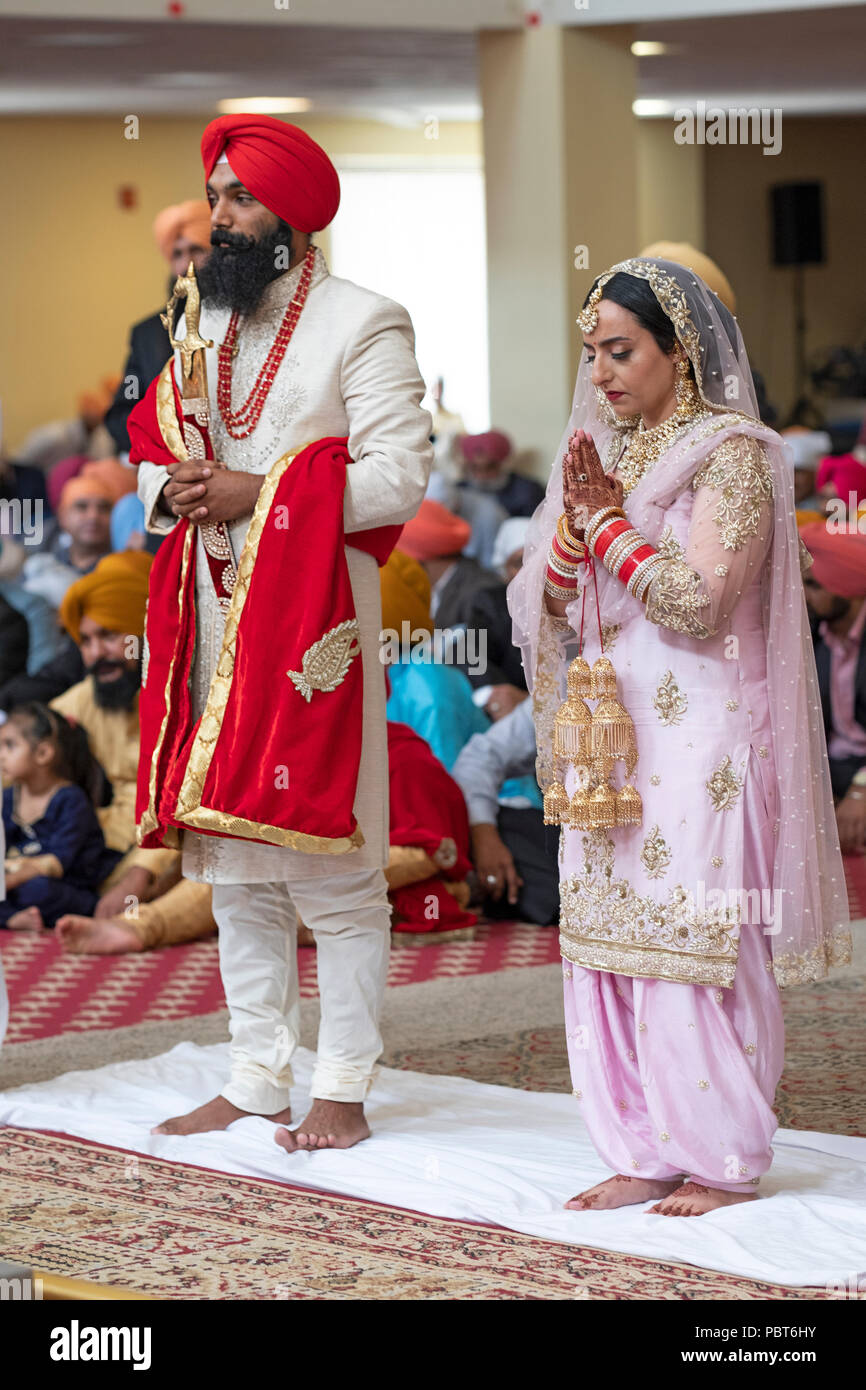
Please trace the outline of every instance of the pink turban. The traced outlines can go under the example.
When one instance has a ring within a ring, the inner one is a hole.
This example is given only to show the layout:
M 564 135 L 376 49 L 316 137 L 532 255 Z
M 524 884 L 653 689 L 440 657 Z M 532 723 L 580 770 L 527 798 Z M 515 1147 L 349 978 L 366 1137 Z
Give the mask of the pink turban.
M 419 561 L 458 555 L 469 541 L 471 536 L 471 525 L 431 499 L 424 499 L 415 517 L 406 523 L 397 544 L 399 550 Z
M 300 128 L 267 115 L 238 114 L 219 117 L 206 126 L 200 149 L 207 179 L 224 150 L 232 170 L 248 191 L 270 211 L 301 232 L 310 233 L 325 227 L 335 217 L 340 201 L 340 187 L 337 172 L 324 150 Z
M 457 440 L 462 453 L 467 462 L 481 456 L 489 457 L 498 462 L 504 462 L 511 452 L 511 442 L 508 436 L 499 431 L 493 430 L 475 435 L 464 435 Z
M 830 531 L 824 521 L 803 526 L 799 534 L 813 558 L 813 564 L 807 573 L 829 592 L 847 599 L 866 596 L 866 536 L 853 529 Z
M 866 467 L 850 454 L 829 456 L 822 459 L 818 467 L 815 486 L 818 491 L 827 483 L 831 483 L 836 491 L 836 495 L 847 504 L 850 493 L 854 493 L 858 504 L 866 498 Z
M 154 221 L 153 232 L 158 248 L 166 260 L 170 259 L 176 241 L 183 236 L 195 244 L 204 247 L 210 247 L 211 225 L 211 216 L 210 207 L 206 200 L 189 200 L 182 203 L 167 207 L 158 214 Z

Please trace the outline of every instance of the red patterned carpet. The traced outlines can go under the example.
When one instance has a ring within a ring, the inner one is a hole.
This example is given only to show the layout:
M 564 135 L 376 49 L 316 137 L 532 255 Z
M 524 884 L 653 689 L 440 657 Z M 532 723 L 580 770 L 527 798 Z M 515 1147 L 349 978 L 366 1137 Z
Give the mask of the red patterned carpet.
M 216 938 L 139 954 L 114 957 L 71 957 L 61 952 L 52 932 L 36 934 L 0 931 L 0 949 L 10 997 L 9 1044 L 66 1033 L 115 1028 L 151 1021 L 167 1021 L 205 1014 L 223 1007 L 224 999 L 219 974 Z M 549 964 L 559 960 L 557 930 L 514 923 L 479 924 L 475 939 L 412 947 L 397 941 L 392 952 L 388 982 L 392 986 Z M 316 995 L 316 950 L 303 947 L 299 953 L 302 998 Z

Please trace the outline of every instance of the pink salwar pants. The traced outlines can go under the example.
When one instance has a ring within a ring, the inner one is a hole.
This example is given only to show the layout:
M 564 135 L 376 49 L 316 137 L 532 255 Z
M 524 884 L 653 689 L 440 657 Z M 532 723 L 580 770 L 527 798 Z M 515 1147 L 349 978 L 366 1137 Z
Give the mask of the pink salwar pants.
M 595 1148 L 614 1173 L 660 1179 L 677 1177 L 728 1190 L 752 1190 L 773 1160 L 770 1142 L 777 1123 L 771 1106 L 783 1064 L 784 1033 L 778 987 L 766 967 L 770 954 L 760 925 L 743 925 L 733 990 L 639 978 L 582 968 L 563 960 L 567 1043 L 574 1091 Z

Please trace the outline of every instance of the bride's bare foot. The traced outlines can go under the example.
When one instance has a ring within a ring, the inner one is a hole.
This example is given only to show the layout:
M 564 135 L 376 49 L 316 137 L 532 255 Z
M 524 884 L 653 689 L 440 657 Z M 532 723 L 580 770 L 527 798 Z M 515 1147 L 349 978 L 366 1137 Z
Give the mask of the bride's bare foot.
M 657 1180 L 637 1178 L 618 1174 L 568 1200 L 564 1207 L 570 1210 L 612 1210 L 623 1206 L 641 1204 L 656 1198 L 664 1197 L 682 1184 L 682 1177 L 666 1180 Z
M 197 1108 L 185 1115 L 169 1119 L 151 1130 L 152 1134 L 183 1135 L 213 1131 L 224 1130 L 234 1122 L 257 1112 L 248 1112 L 237 1107 L 220 1095 L 204 1105 Z M 291 1110 L 287 1108 L 279 1112 L 263 1117 L 284 1125 L 291 1121 Z
M 44 922 L 39 908 L 35 906 L 22 909 L 10 916 L 6 924 L 9 929 L 17 930 L 38 931 L 44 927 Z
M 69 954 L 109 954 L 143 951 L 143 939 L 131 924 L 122 918 L 92 918 L 68 913 L 57 921 L 56 932 L 62 948 Z
M 756 1199 L 758 1194 L 732 1191 L 707 1187 L 697 1183 L 689 1181 L 677 1188 L 665 1199 L 650 1209 L 650 1214 L 660 1214 L 668 1216 L 692 1216 L 701 1215 L 724 1206 L 733 1205 Z
M 314 1099 L 310 1112 L 297 1130 L 278 1129 L 274 1140 L 289 1153 L 329 1148 L 346 1149 L 371 1136 L 365 1117 L 363 1104 Z

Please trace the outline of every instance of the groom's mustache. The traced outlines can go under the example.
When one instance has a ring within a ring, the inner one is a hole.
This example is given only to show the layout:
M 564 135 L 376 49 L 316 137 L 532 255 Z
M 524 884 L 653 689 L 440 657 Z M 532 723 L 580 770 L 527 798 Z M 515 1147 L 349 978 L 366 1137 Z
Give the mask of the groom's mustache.
M 216 230 L 211 233 L 211 246 L 238 251 L 249 251 L 257 245 L 256 238 L 224 230 Z

